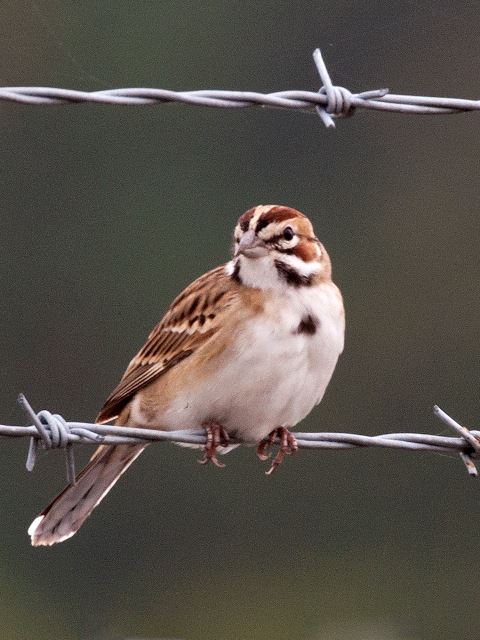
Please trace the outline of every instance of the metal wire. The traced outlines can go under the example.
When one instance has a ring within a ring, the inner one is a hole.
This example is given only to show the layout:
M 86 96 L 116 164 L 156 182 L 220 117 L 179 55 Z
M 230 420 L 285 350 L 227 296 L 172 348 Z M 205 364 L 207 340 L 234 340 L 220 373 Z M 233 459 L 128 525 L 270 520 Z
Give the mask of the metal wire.
M 317 112 L 327 128 L 335 127 L 334 118 L 352 116 L 357 108 L 403 113 L 410 113 L 424 115 L 458 113 L 468 111 L 480 110 L 480 100 L 475 100 L 390 94 L 388 88 L 352 94 L 347 88 L 333 85 L 319 49 L 315 49 L 313 56 L 322 84 L 318 92 L 298 90 L 282 91 L 268 94 L 246 91 L 208 90 L 183 91 L 149 88 L 123 88 L 90 92 L 58 88 L 42 87 L 0 87 L 0 101 L 14 102 L 26 104 L 53 104 L 96 103 L 112 105 L 148 105 L 174 102 L 198 106 L 222 108 L 243 108 L 255 106 Z
M 16 426 L 0 425 L 0 437 L 30 437 L 30 444 L 26 465 L 28 471 L 32 472 L 39 447 L 46 449 L 61 448 L 65 450 L 68 482 L 75 483 L 75 468 L 73 454 L 73 444 L 116 445 L 147 444 L 164 441 L 202 446 L 208 443 L 204 429 L 192 429 L 169 431 L 65 421 L 63 417 L 45 410 L 35 412 L 22 393 L 17 400 L 33 423 L 31 426 Z M 348 449 L 374 447 L 449 453 L 458 453 L 471 476 L 479 475 L 473 460 L 480 452 L 480 431 L 471 431 L 460 425 L 436 405 L 433 412 L 438 418 L 457 433 L 458 437 L 412 433 L 394 433 L 372 436 L 334 432 L 322 432 L 318 433 L 298 432 L 293 434 L 297 440 L 299 448 L 310 449 Z

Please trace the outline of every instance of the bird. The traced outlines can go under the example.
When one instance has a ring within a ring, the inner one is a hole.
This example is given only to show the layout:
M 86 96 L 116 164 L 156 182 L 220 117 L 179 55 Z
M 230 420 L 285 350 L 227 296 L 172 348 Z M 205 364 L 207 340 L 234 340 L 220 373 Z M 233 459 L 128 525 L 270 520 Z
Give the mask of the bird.
M 241 443 L 256 445 L 259 458 L 266 461 L 273 445 L 278 443 L 280 448 L 267 474 L 276 471 L 285 455 L 296 452 L 298 442 L 289 430 L 302 420 L 321 401 L 344 347 L 345 315 L 342 295 L 332 280 L 331 261 L 325 248 L 316 236 L 310 220 L 298 210 L 284 205 L 257 205 L 241 215 L 235 228 L 232 259 L 198 278 L 176 297 L 161 321 L 153 329 L 144 345 L 131 361 L 118 385 L 107 399 L 95 420 L 100 425 L 114 420 L 116 425 L 168 430 L 190 429 L 202 425 L 208 435 L 200 463 L 223 466 L 216 454 L 226 452 Z M 145 449 L 146 444 L 100 445 L 87 465 L 32 523 L 28 531 L 33 546 L 52 545 L 73 536 L 120 477 Z

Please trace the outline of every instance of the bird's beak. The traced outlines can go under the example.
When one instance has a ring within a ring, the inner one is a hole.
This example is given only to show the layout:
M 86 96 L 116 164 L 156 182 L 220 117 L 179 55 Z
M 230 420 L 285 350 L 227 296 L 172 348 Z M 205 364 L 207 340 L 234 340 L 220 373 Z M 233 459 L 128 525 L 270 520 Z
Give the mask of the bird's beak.
M 264 242 L 256 235 L 254 230 L 251 229 L 244 234 L 240 241 L 235 253 L 235 256 L 241 254 L 249 258 L 259 258 L 267 255 L 268 249 Z

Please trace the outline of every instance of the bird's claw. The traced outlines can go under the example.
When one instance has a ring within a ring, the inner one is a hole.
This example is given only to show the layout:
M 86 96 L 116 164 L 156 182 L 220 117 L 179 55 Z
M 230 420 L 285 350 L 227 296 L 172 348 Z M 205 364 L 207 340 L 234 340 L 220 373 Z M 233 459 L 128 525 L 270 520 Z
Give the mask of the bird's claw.
M 210 462 L 221 469 L 226 466 L 217 459 L 217 451 L 218 447 L 224 447 L 229 445 L 229 436 L 222 426 L 214 422 L 210 422 L 203 425 L 206 431 L 207 437 L 207 441 L 204 447 L 204 454 L 202 459 L 198 460 L 200 464 L 204 465 Z
M 271 453 L 268 451 L 275 442 L 279 440 L 280 447 L 278 452 L 272 463 L 270 470 L 266 471 L 266 475 L 270 475 L 277 469 L 284 459 L 285 455 L 290 455 L 294 453 L 298 450 L 298 444 L 294 435 L 285 427 L 277 427 L 264 439 L 260 442 L 257 448 L 257 454 L 260 460 L 265 461 L 270 457 Z

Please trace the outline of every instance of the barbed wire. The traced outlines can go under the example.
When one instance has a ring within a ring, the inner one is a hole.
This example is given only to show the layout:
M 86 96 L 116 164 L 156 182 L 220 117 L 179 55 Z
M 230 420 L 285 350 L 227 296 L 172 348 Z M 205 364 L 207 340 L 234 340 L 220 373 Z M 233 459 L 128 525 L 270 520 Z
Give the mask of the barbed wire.
M 117 445 L 150 444 L 154 442 L 169 442 L 201 446 L 208 444 L 205 429 L 194 429 L 171 431 L 77 422 L 68 422 L 61 416 L 45 410 L 35 412 L 24 395 L 20 394 L 17 400 L 33 424 L 29 426 L 18 426 L 0 425 L 0 437 L 30 437 L 30 442 L 26 464 L 27 471 L 33 471 L 39 448 L 48 449 L 65 449 L 67 477 L 69 483 L 75 483 L 75 464 L 73 450 L 74 444 L 100 445 Z M 480 453 L 480 431 L 471 431 L 462 426 L 436 405 L 433 412 L 441 421 L 458 434 L 458 437 L 413 433 L 391 433 L 373 436 L 336 432 L 293 432 L 300 449 L 325 449 L 338 450 L 373 447 L 448 453 L 458 453 L 471 476 L 479 476 L 473 459 Z M 231 438 L 230 444 L 243 444 Z
M 344 87 L 333 85 L 320 50 L 315 49 L 313 56 L 322 84 L 318 92 L 301 90 L 290 90 L 268 93 L 245 91 L 215 90 L 175 91 L 165 89 L 145 88 L 124 88 L 96 91 L 81 91 L 61 88 L 41 87 L 0 87 L 0 101 L 39 105 L 52 104 L 95 103 L 114 105 L 148 105 L 174 102 L 197 106 L 221 108 L 244 108 L 256 106 L 305 111 L 316 111 L 327 128 L 335 127 L 334 118 L 349 117 L 359 108 L 400 113 L 410 113 L 424 115 L 457 113 L 480 110 L 480 100 L 391 94 L 388 89 L 382 89 L 353 93 Z

